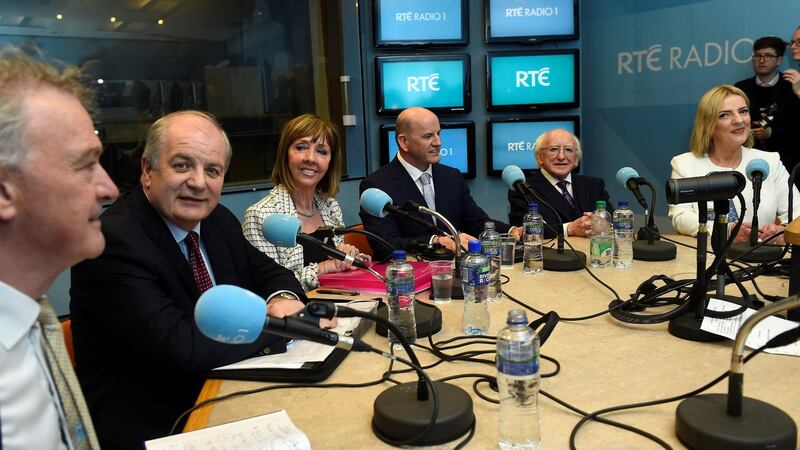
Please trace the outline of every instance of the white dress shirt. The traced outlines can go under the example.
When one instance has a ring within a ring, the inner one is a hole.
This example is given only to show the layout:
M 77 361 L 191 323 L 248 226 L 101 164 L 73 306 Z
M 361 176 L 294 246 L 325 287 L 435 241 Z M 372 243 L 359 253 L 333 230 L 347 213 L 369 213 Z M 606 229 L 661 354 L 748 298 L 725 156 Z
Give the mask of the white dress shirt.
M 71 443 L 65 443 L 62 434 L 67 436 L 62 407 L 40 343 L 41 330 L 37 320 L 40 308 L 35 300 L 0 280 L 0 417 L 2 440 L 1 446 L 4 450 L 27 449 L 73 449 Z
M 398 153 L 397 156 L 401 164 L 406 170 L 414 182 L 418 189 L 421 194 L 423 193 L 423 186 L 421 176 L 423 172 L 428 173 L 431 177 L 431 190 L 434 194 L 435 198 L 435 192 L 432 171 L 432 165 L 429 164 L 425 171 L 421 171 L 412 165 L 405 161 L 402 157 L 400 153 Z

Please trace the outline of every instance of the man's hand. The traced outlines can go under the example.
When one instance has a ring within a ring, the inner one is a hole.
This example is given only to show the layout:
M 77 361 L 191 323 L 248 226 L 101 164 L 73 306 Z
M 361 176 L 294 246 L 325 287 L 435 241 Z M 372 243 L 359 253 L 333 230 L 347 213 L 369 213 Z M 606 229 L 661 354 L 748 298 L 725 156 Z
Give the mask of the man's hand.
M 434 242 L 440 244 L 449 250 L 455 252 L 455 243 L 453 239 L 448 236 L 439 236 Z M 468 246 L 468 242 L 471 240 L 477 240 L 477 238 L 465 233 L 460 233 L 459 237 L 462 249 L 467 250 Z
M 300 300 L 282 296 L 276 296 L 267 303 L 267 314 L 273 317 L 282 318 L 293 315 L 302 309 L 305 305 Z M 321 318 L 319 324 L 321 328 L 326 329 L 335 328 L 338 323 L 336 318 L 330 319 L 325 319 Z
M 567 228 L 567 235 L 570 236 L 587 237 L 591 237 L 592 231 L 592 227 L 591 222 L 592 212 L 584 212 L 582 216 L 572 222 L 568 223 Z
M 794 69 L 788 69 L 783 72 L 783 78 L 791 83 L 793 91 L 799 98 L 800 96 L 800 72 Z
M 752 129 L 753 133 L 757 140 L 764 141 L 771 137 L 772 131 L 771 127 L 764 128 L 758 127 L 753 127 Z

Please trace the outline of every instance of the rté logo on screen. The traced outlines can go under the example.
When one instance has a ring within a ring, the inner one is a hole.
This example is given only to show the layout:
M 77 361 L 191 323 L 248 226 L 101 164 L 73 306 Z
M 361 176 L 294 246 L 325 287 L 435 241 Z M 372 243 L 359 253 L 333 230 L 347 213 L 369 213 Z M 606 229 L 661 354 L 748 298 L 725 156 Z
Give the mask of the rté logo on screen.
M 433 91 L 435 92 L 440 90 L 439 81 L 440 74 L 437 72 L 429 75 L 413 76 L 407 76 L 407 92 L 420 92 Z

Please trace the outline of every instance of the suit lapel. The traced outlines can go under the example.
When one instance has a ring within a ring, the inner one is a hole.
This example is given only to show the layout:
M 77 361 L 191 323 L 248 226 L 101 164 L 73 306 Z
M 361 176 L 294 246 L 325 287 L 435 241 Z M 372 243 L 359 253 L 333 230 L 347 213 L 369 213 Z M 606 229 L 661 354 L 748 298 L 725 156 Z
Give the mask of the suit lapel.
M 194 280 L 189 264 L 163 219 L 157 212 L 146 198 L 140 185 L 130 196 L 131 207 L 139 211 L 133 215 L 139 221 L 148 236 L 158 249 L 176 270 L 189 292 L 193 292 L 196 299 L 199 295 L 199 291 Z
M 203 240 L 214 275 L 216 284 L 239 284 L 239 278 L 236 274 L 236 262 L 231 253 L 223 232 L 212 220 L 207 219 L 201 223 L 201 232 Z
M 410 199 L 422 205 L 426 205 L 424 198 L 422 195 L 415 182 L 408 173 L 396 157 L 392 162 L 392 168 L 391 175 L 395 181 L 394 185 L 399 190 L 402 195 L 402 198 Z M 436 178 L 434 175 L 434 189 L 436 189 Z

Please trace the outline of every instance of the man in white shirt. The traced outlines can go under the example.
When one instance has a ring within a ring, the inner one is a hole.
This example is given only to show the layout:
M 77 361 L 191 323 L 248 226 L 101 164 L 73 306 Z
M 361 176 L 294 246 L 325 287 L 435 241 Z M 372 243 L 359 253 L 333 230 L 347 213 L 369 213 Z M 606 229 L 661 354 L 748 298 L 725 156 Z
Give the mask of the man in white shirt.
M 79 82 L 77 69 L 70 67 L 60 71 L 22 55 L 16 50 L 6 49 L 0 57 L 0 255 L 0 415 L 0 449 L 82 449 L 99 447 L 77 379 L 67 359 L 61 329 L 43 295 L 61 272 L 74 264 L 101 254 L 105 244 L 98 219 L 103 203 L 117 198 L 117 188 L 99 163 L 102 147 L 85 106 L 89 101 L 89 91 Z

